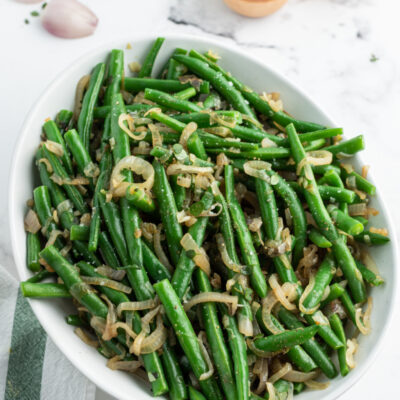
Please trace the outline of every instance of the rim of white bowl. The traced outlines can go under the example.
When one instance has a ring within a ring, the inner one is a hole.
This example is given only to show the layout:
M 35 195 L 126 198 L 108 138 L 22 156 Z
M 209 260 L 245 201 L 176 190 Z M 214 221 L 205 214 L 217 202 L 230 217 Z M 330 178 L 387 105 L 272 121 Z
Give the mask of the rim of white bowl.
M 55 86 L 64 79 L 64 75 L 72 69 L 79 69 L 82 62 L 103 52 L 107 49 L 118 48 L 124 43 L 139 41 L 151 41 L 155 39 L 156 35 L 135 35 L 116 38 L 96 48 L 89 51 L 75 60 L 58 75 L 44 90 L 30 109 L 22 127 L 16 144 L 13 150 L 13 157 L 9 185 L 9 223 L 14 260 L 19 259 L 15 256 L 18 252 L 16 226 L 13 222 L 20 219 L 13 200 L 16 183 L 16 169 L 25 137 L 28 135 L 31 120 L 35 118 L 36 111 L 40 106 L 41 102 L 45 101 L 46 95 Z M 232 53 L 235 53 L 252 61 L 268 71 L 304 97 L 330 122 L 331 126 L 336 126 L 336 124 L 326 111 L 325 111 L 310 97 L 306 91 L 255 56 L 251 55 L 236 45 L 222 42 L 216 39 L 203 36 L 199 37 L 188 34 L 166 33 L 162 35 L 167 40 L 191 40 L 221 47 Z M 367 371 L 377 356 L 393 320 L 395 305 L 400 298 L 400 294 L 394 290 L 390 299 L 390 307 L 384 326 L 381 326 L 381 333 L 373 348 L 368 354 L 362 365 L 358 366 L 342 382 L 338 383 L 336 389 L 326 396 L 321 392 L 325 400 L 334 400 L 344 393 L 358 381 Z M 84 368 L 83 364 L 69 357 L 69 351 L 65 350 L 61 338 L 46 329 L 46 324 L 40 313 L 36 313 L 34 300 L 28 299 L 34 313 L 49 336 L 70 362 L 90 380 L 107 393 L 117 398 L 119 393 L 97 378 L 96 372 L 88 368 Z M 385 200 L 380 197 L 381 208 L 387 217 L 388 227 L 391 234 L 391 245 L 393 249 L 395 264 L 398 264 L 398 248 L 396 234 Z M 395 290 L 399 285 L 400 275 L 397 271 L 396 265 L 392 267 Z M 372 173 L 370 179 L 379 190 L 379 186 L 374 181 Z M 361 156 L 357 155 L 358 159 L 362 160 Z M 17 268 L 18 275 L 20 276 L 19 269 Z

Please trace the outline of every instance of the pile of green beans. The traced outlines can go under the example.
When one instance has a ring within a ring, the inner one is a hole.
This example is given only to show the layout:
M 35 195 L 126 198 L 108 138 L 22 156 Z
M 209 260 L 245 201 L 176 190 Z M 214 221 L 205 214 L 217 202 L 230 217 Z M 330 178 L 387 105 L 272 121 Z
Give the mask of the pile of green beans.
M 290 116 L 275 102 L 243 84 L 215 61 L 213 54 L 177 48 L 158 73 L 153 71 L 164 40 L 160 37 L 152 44 L 137 75 L 126 77 L 124 51 L 113 49 L 106 62 L 95 66 L 74 111 L 62 110 L 43 125 L 42 141 L 35 156 L 41 184 L 34 189 L 25 221 L 27 236 L 27 266 L 34 275 L 20 285 L 23 296 L 35 298 L 63 298 L 78 307 L 77 313 L 66 316 L 67 323 L 90 337 L 111 368 L 133 371 L 144 370 L 154 396 L 166 395 L 173 399 L 241 400 L 287 396 L 301 392 L 318 377 L 329 379 L 352 372 L 347 349 L 354 339 L 350 332 L 369 333 L 370 289 L 385 282 L 372 266 L 366 247 L 389 243 L 386 229 L 370 226 L 370 216 L 377 213 L 369 205 L 369 196 L 375 195 L 375 186 L 341 159 L 364 149 L 363 136 L 341 141 L 342 129 L 327 127 Z

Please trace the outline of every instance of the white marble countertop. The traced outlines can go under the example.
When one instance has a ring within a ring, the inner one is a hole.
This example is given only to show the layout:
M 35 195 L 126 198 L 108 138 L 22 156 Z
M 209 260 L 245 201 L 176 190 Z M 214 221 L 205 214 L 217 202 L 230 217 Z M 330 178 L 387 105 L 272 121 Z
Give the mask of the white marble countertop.
M 394 220 L 400 227 L 400 213 L 396 206 L 400 203 L 400 132 L 398 123 L 400 84 L 399 80 L 400 54 L 398 43 L 400 28 L 398 18 L 400 7 L 398 0 L 290 0 L 282 10 L 270 17 L 254 20 L 238 16 L 229 10 L 221 0 L 149 0 L 143 1 L 121 0 L 112 2 L 105 0 L 85 0 L 99 17 L 100 23 L 94 36 L 77 40 L 63 40 L 52 37 L 42 29 L 38 19 L 29 15 L 30 11 L 39 7 L 20 4 L 10 0 L 0 2 L 1 61 L 0 66 L 1 114 L 0 179 L 3 194 L 0 198 L 0 262 L 15 274 L 9 236 L 6 190 L 13 149 L 26 113 L 47 85 L 74 59 L 103 43 L 121 37 L 143 33 L 161 35 L 166 32 L 187 33 L 218 38 L 221 42 L 234 43 L 278 70 L 307 91 L 351 135 L 363 133 L 366 138 L 367 147 L 363 158 L 372 166 L 375 179 L 379 184 L 380 195 L 384 197 Z M 400 329 L 400 307 L 394 323 L 378 358 L 361 380 L 340 399 L 345 400 L 382 398 L 391 399 L 398 397 L 397 381 L 400 377 L 400 349 L 398 345 L 398 333 Z M 98 392 L 98 399 L 111 399 L 106 394 Z M 26 17 L 31 21 L 29 25 L 23 24 Z

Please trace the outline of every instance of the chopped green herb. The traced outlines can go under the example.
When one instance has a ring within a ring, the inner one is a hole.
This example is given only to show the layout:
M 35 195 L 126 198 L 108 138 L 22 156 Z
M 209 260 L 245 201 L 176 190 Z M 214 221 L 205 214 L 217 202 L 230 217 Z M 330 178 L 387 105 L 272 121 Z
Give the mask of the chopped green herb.
M 47 6 L 47 2 L 44 2 L 41 7 L 43 9 Z
M 24 22 L 25 24 L 29 24 L 31 22 L 27 19 L 25 19 Z
M 35 17 L 39 16 L 39 12 L 37 11 L 33 11 L 29 14 L 34 17 Z
M 371 62 L 375 62 L 379 60 L 379 58 L 377 58 L 375 54 L 371 54 L 370 61 Z

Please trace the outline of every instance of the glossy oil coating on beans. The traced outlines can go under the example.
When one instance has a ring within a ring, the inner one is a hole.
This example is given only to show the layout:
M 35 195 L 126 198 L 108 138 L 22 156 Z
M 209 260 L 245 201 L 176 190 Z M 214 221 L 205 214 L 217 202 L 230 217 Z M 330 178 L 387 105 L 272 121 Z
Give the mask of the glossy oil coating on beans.
M 310 389 L 297 372 L 311 374 L 317 380 L 337 377 L 336 359 L 343 377 L 353 368 L 347 353 L 351 344 L 363 346 L 361 336 L 371 331 L 370 312 L 375 291 L 384 289 L 384 281 L 368 253 L 371 247 L 390 243 L 388 232 L 372 219 L 379 212 L 370 206 L 377 189 L 367 178 L 367 168 L 355 169 L 351 157 L 366 147 L 362 135 L 342 140 L 343 129 L 298 119 L 286 112 L 286 97 L 262 91 L 267 88 L 250 88 L 227 71 L 232 67 L 211 51 L 201 53 L 193 49 L 160 50 L 164 37 L 151 42 L 143 59 L 136 59 L 135 52 L 129 54 L 129 62 L 136 61 L 142 66 L 137 72 L 125 70 L 124 50 L 114 49 L 79 81 L 73 111 L 63 109 L 45 121 L 35 159 L 39 177 L 24 222 L 26 233 L 26 264 L 32 276 L 20 285 L 23 296 L 50 301 L 53 297 L 77 307 L 77 312 L 65 316 L 66 323 L 90 334 L 100 354 L 108 359 L 107 366 L 147 378 L 153 394 L 174 399 L 234 399 L 287 398 Z M 290 366 L 294 371 L 273 382 L 269 378 Z

